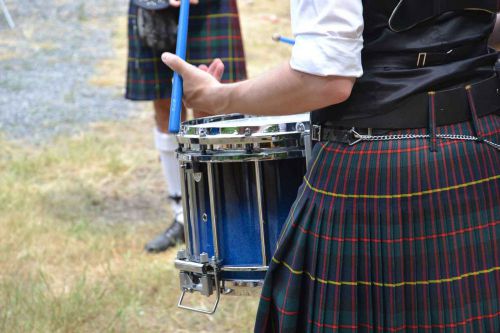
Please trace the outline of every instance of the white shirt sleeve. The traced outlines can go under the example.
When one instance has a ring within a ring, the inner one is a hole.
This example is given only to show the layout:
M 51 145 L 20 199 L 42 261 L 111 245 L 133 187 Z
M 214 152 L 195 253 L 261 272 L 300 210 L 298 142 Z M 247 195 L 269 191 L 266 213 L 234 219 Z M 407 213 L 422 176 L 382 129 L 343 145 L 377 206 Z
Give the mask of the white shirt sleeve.
M 295 38 L 290 65 L 295 70 L 315 75 L 324 76 L 333 75 L 349 77 L 360 77 L 363 73 L 361 61 L 361 51 L 363 47 L 363 39 L 362 35 L 364 26 L 363 17 L 363 6 L 361 0 L 291 0 L 291 16 L 292 28 Z

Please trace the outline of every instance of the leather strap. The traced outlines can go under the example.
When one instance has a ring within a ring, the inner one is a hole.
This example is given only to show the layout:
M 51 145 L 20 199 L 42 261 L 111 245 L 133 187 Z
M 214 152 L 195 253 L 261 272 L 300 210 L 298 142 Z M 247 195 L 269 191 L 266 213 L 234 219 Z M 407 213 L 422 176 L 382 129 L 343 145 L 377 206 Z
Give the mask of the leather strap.
M 498 113 L 500 109 L 500 80 L 496 74 L 487 79 L 469 85 L 435 92 L 436 126 L 442 126 L 467 121 L 471 119 L 471 113 L 466 88 L 469 89 L 472 96 L 475 102 L 477 115 L 479 117 L 494 113 Z M 428 114 L 429 93 L 427 92 L 410 97 L 404 102 L 392 111 L 378 116 L 344 121 L 336 121 L 327 125 L 344 128 L 353 128 L 396 129 L 419 128 L 427 128 L 429 123 Z
M 404 68 L 408 69 L 442 65 L 452 62 L 459 61 L 473 57 L 477 57 L 491 53 L 497 52 L 488 48 L 487 41 L 481 41 L 471 45 L 460 46 L 443 52 L 408 52 L 397 54 L 386 55 L 378 53 L 376 54 L 371 54 L 367 53 L 363 54 L 363 66 L 368 68 L 372 67 Z

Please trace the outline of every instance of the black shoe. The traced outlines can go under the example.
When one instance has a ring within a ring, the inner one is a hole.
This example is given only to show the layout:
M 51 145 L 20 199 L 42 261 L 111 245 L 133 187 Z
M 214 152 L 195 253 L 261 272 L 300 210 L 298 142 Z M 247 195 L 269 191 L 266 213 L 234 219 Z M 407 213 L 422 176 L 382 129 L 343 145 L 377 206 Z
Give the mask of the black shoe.
M 183 224 L 176 221 L 174 221 L 164 232 L 156 237 L 145 245 L 145 251 L 152 253 L 156 253 L 164 251 L 180 242 L 184 242 L 184 228 Z

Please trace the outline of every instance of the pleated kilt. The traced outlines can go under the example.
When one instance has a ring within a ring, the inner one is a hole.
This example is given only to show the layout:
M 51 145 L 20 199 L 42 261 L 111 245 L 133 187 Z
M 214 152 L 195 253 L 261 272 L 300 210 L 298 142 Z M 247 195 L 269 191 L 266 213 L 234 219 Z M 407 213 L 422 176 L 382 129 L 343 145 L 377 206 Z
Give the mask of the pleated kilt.
M 222 80 L 224 82 L 232 82 L 246 79 L 246 67 L 236 0 L 201 0 L 200 4 L 190 6 L 190 10 L 187 55 L 188 60 L 192 65 L 208 64 L 215 58 L 221 58 L 225 66 L 225 70 Z M 141 44 L 137 34 L 137 7 L 130 2 L 128 24 L 128 37 L 129 41 L 126 92 L 126 98 L 133 100 L 152 100 L 170 98 L 173 72 L 160 60 L 161 53 Z
M 363 142 L 350 146 L 339 143 L 325 142 L 316 144 L 310 166 L 284 228 L 278 248 L 272 260 L 263 288 L 255 328 L 256 332 L 481 332 L 500 333 L 500 151 L 484 142 L 437 139 L 437 152 L 430 152 L 428 138 L 389 141 Z M 500 116 L 490 115 L 479 120 L 484 138 L 500 144 Z M 436 128 L 439 133 L 474 135 L 470 122 Z M 425 134 L 427 130 L 407 130 L 388 134 Z

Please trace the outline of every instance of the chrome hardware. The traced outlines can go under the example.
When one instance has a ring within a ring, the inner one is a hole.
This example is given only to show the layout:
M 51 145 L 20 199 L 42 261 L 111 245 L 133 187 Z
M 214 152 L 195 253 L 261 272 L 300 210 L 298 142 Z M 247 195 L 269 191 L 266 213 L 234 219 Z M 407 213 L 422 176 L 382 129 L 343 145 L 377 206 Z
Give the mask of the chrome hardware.
M 427 53 L 426 52 L 423 52 L 419 53 L 417 58 L 417 62 L 416 66 L 419 67 L 425 67 L 427 57 Z
M 264 217 L 263 194 L 263 184 L 261 170 L 260 162 L 255 160 L 255 170 L 256 184 L 257 200 L 259 216 L 260 240 L 261 244 L 261 248 L 262 264 L 263 266 L 267 265 L 267 259 L 265 239 L 266 239 L 265 230 L 266 232 L 265 225 Z
M 208 215 L 205 213 L 203 213 L 202 216 L 202 220 L 203 222 L 207 222 L 208 220 Z
M 348 144 L 353 145 L 361 141 L 379 141 L 398 140 L 421 139 L 426 139 L 430 138 L 430 134 L 414 134 L 392 135 L 363 135 L 359 133 L 353 127 L 350 131 L 356 140 Z M 475 136 L 466 135 L 444 134 L 436 134 L 436 138 L 451 140 L 479 141 L 482 141 L 495 148 L 500 150 L 500 144 L 487 140 L 479 138 Z
M 321 141 L 321 126 L 317 125 L 312 125 L 311 130 L 311 139 L 314 141 Z
M 306 166 L 308 170 L 312 154 L 312 144 L 310 132 L 305 132 L 303 133 L 304 149 L 305 152 Z
M 179 159 L 188 161 L 192 154 L 192 160 L 199 160 L 203 161 L 210 160 L 213 156 L 216 160 L 228 157 L 220 155 L 232 155 L 236 152 L 246 151 L 250 144 L 253 148 L 251 154 L 246 154 L 245 159 L 252 158 L 256 160 L 277 158 L 282 159 L 282 154 L 278 158 L 275 154 L 281 154 L 291 151 L 292 157 L 299 157 L 296 151 L 303 150 L 301 143 L 301 135 L 309 130 L 309 115 L 304 113 L 299 115 L 272 117 L 252 117 L 246 118 L 242 116 L 226 120 L 222 117 L 208 117 L 182 123 L 186 130 L 177 136 L 178 143 L 183 146 Z M 210 151 L 204 151 L 203 147 L 210 147 Z
M 180 282 L 181 294 L 178 301 L 178 307 L 188 310 L 200 313 L 209 314 L 215 313 L 220 300 L 221 291 L 219 283 L 218 272 L 218 265 L 216 261 L 212 260 L 209 261 L 207 252 L 200 254 L 200 262 L 189 261 L 189 258 L 182 260 L 179 259 L 175 260 L 175 267 L 180 270 Z M 214 292 L 215 289 L 216 298 L 214 303 L 210 309 L 202 309 L 184 305 L 183 303 L 186 293 L 198 292 L 207 297 L 211 296 Z
M 237 280 L 232 281 L 222 281 L 222 288 L 221 288 L 223 295 L 236 296 L 259 296 L 263 285 L 263 281 L 253 281 Z
M 197 202 L 194 197 L 195 189 L 195 174 L 192 169 L 188 169 L 190 170 L 186 170 L 187 188 L 187 200 L 189 203 L 188 207 L 189 209 L 189 218 L 185 222 L 185 230 L 189 230 L 187 223 L 190 223 L 191 227 L 191 230 L 195 230 L 195 225 L 197 218 L 198 211 L 198 206 Z M 199 255 L 199 241 L 198 236 L 196 232 L 191 232 L 192 238 L 191 240 L 192 246 L 187 248 L 191 251 L 189 256 Z M 190 231 L 186 232 L 187 236 L 191 236 L 189 232 Z M 201 173 L 199 176 L 201 181 Z
M 212 163 L 208 163 L 207 166 L 209 194 L 209 199 L 211 215 L 212 230 L 214 250 L 215 255 L 213 259 L 214 263 L 218 257 L 219 259 L 218 233 L 217 230 L 217 216 L 215 202 L 216 198 L 215 197 L 214 176 L 213 171 L 213 167 Z
M 180 259 L 176 259 L 174 263 L 175 267 L 176 268 L 180 270 L 181 272 L 185 272 L 201 274 L 206 274 L 207 270 L 206 265 L 206 263 L 200 263 L 192 261 L 189 261 L 188 258 L 182 260 Z
M 208 255 L 208 254 L 204 252 L 205 253 L 201 253 L 200 256 L 200 263 L 205 264 L 209 262 Z
M 349 144 L 350 146 L 354 145 L 359 142 L 363 140 L 360 138 L 359 137 L 360 134 L 356 132 L 355 128 L 353 126 L 349 132 L 350 136 L 353 136 L 349 138 Z
M 198 173 L 193 173 L 193 178 L 195 182 L 199 182 L 201 181 L 202 173 L 200 172 L 196 172 Z
M 268 266 L 224 266 L 219 269 L 222 271 L 239 272 L 252 271 L 266 271 L 268 270 Z
M 178 251 L 177 255 L 177 259 L 182 260 L 183 260 L 187 259 L 186 250 L 184 249 L 182 249 Z
M 189 229 L 187 224 L 189 220 L 190 214 L 187 204 L 187 187 L 186 183 L 188 180 L 188 178 L 186 170 L 186 165 L 181 163 L 180 166 L 179 173 L 180 171 L 181 185 L 182 202 L 183 212 L 183 217 L 185 222 L 184 227 L 184 235 L 185 239 L 186 249 L 190 249 L 190 240 Z

